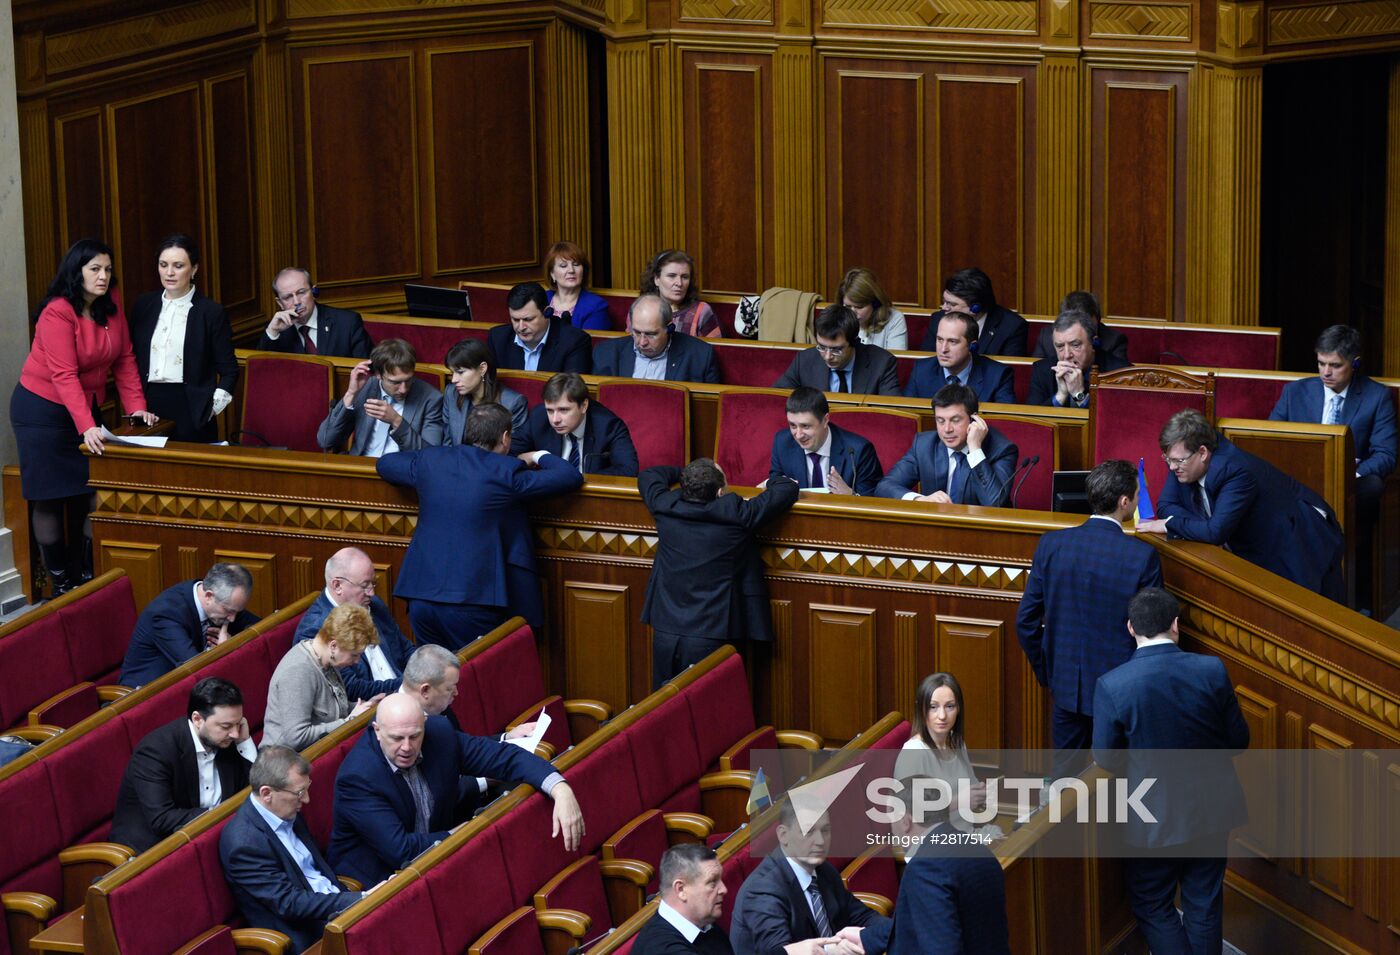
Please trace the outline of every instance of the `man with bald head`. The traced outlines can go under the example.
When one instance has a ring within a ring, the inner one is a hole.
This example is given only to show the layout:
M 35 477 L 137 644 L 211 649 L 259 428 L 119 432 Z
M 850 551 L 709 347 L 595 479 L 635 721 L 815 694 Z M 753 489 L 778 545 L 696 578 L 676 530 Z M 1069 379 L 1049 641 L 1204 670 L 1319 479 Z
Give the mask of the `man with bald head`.
M 376 594 L 376 569 L 370 557 L 357 547 L 346 547 L 334 553 L 325 566 L 325 589 L 303 615 L 295 634 L 296 642 L 314 638 L 333 608 L 345 603 L 357 604 L 369 610 L 380 643 L 366 647 L 358 663 L 341 669 L 340 674 L 350 699 L 370 699 L 377 695 L 392 693 L 399 689 L 405 666 L 413 648 L 396 623 L 388 606 Z
M 645 294 L 638 297 L 629 309 L 628 326 L 629 336 L 600 341 L 593 351 L 593 374 L 638 379 L 720 383 L 713 346 L 703 340 L 674 330 L 670 303 L 657 294 Z
M 337 873 L 374 885 L 447 836 L 454 826 L 469 819 L 477 801 L 470 789 L 459 802 L 461 776 L 476 776 L 532 785 L 554 800 L 551 837 L 562 836 L 567 851 L 577 850 L 584 832 L 583 817 L 571 788 L 548 762 L 512 744 L 458 733 L 443 716 L 428 716 L 418 700 L 406 693 L 393 693 L 380 703 L 373 723 L 347 755 L 336 777 L 332 836 L 327 857 Z

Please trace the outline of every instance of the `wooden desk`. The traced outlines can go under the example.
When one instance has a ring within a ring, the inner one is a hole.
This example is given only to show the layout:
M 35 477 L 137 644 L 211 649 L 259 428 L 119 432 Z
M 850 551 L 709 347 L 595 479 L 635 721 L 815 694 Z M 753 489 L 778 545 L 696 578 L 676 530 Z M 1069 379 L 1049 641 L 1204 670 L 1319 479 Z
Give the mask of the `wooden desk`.
M 80 953 L 84 951 L 83 937 L 84 907 L 79 907 L 56 920 L 44 930 L 30 940 L 30 949 L 34 952 L 61 952 Z

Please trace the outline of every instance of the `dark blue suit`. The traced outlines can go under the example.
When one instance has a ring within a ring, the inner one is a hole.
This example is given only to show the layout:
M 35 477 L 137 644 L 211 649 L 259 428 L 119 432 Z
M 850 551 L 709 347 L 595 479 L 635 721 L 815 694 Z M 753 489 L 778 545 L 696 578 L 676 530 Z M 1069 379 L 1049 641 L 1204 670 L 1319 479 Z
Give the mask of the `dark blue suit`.
M 427 717 L 418 769 L 433 801 L 427 833 L 414 833 L 415 804 L 407 781 L 389 766 L 372 724 L 349 752 L 336 775 L 332 835 L 327 855 L 336 869 L 368 886 L 376 884 L 448 834 L 452 826 L 469 818 L 476 805 L 475 787 L 469 784 L 466 797 L 460 797 L 460 777 L 484 777 L 539 787 L 555 771 L 549 763 L 515 745 L 457 732 L 443 716 Z
M 581 459 L 583 472 L 588 474 L 636 477 L 639 469 L 637 454 L 626 425 L 623 421 L 599 402 L 590 400 L 586 414 L 586 422 Z M 544 450 L 563 458 L 563 438 L 549 424 L 547 408 L 542 404 L 531 409 L 528 420 L 529 446 L 531 450 Z
M 1158 501 L 1158 517 L 1170 519 L 1166 526 L 1168 537 L 1228 546 L 1237 556 L 1333 599 L 1341 599 L 1340 562 L 1344 537 L 1330 508 L 1319 495 L 1259 458 L 1241 450 L 1221 436 L 1202 482 L 1210 499 L 1211 517 L 1206 517 L 1195 485 L 1186 485 L 1169 478 Z M 1320 507 L 1328 516 L 1324 518 L 1314 509 Z
M 1173 643 L 1138 648 L 1128 662 L 1100 677 L 1096 694 L 1093 747 L 1096 762 L 1126 779 L 1131 790 L 1147 775 L 1156 780 L 1141 800 L 1158 823 L 1148 823 L 1130 814 L 1122 836 L 1127 845 L 1153 849 L 1172 847 L 1187 858 L 1144 858 L 1128 860 L 1128 892 L 1134 913 L 1154 955 L 1221 951 L 1225 859 L 1229 830 L 1248 820 L 1244 796 L 1230 758 L 1249 746 L 1249 733 L 1224 664 L 1217 657 L 1183 652 Z M 1184 924 L 1177 917 L 1173 900 L 1180 885 Z M 1190 751 L 1189 755 L 1163 756 L 1163 751 Z
M 206 649 L 206 640 L 193 593 L 194 580 L 180 582 L 163 591 L 147 604 L 137 621 L 123 663 L 120 679 L 121 684 L 133 687 L 142 686 L 173 670 Z M 258 617 L 245 610 L 239 613 L 229 626 L 229 634 L 236 634 L 257 621 Z
M 373 344 L 358 312 L 317 304 L 315 313 L 317 324 L 315 336 L 318 355 L 365 359 L 369 357 Z M 270 339 L 264 331 L 257 345 L 258 350 L 298 354 L 305 354 L 305 344 L 299 328 L 290 328 L 280 333 L 276 340 Z
M 1357 460 L 1356 473 L 1362 477 L 1370 475 L 1383 478 L 1396 468 L 1397 456 L 1397 435 L 1395 403 L 1387 387 L 1359 374 L 1354 374 L 1341 409 L 1339 423 L 1351 428 Z M 1323 414 L 1325 387 L 1319 377 L 1312 377 L 1289 383 L 1284 389 L 1275 407 L 1270 414 L 1270 420 L 1321 423 Z
M 981 327 L 978 339 L 978 351 L 982 355 L 1026 356 L 1028 348 L 1028 324 L 1021 315 L 998 304 L 991 309 Z M 920 348 L 924 351 L 936 351 L 937 327 L 946 313 L 941 309 L 932 314 L 927 332 Z
M 866 438 L 831 424 L 830 464 L 857 495 L 873 495 L 883 474 L 874 446 Z M 796 481 L 804 488 L 826 486 L 824 474 L 822 484 L 812 484 L 810 459 L 787 430 L 780 430 L 775 435 L 772 446 L 770 470 L 770 479 L 775 475 L 784 474 Z
M 520 614 L 538 628 L 543 616 L 525 501 L 578 489 L 584 476 L 554 455 L 543 455 L 539 470 L 532 470 L 517 458 L 485 451 L 468 444 L 387 455 L 377 460 L 378 474 L 391 483 L 416 488 L 419 501 L 419 520 L 398 577 L 396 595 L 409 600 L 415 636 L 421 641 L 438 642 L 454 650 L 500 623 L 506 611 Z M 461 619 L 450 616 L 453 610 L 462 610 Z
M 939 491 L 946 491 L 949 478 L 949 460 L 945 446 L 936 432 L 928 432 L 917 435 L 911 448 L 879 483 L 876 494 L 897 499 L 913 489 L 927 495 Z M 1009 499 L 1009 479 L 1017 465 L 1017 448 L 994 428 L 990 428 L 981 448 L 987 460 L 970 470 L 962 500 L 953 503 L 1005 507 Z
M 1059 387 L 1053 371 L 1058 359 L 1043 358 L 1036 361 L 1032 368 L 1027 401 L 1027 405 L 1052 406 Z M 1111 354 L 1106 353 L 1096 354 L 1094 370 L 1103 373 L 1129 367 L 1130 363 Z M 1086 395 L 1089 387 L 1090 372 L 1086 371 L 1083 376 L 1083 385 Z
M 699 338 L 672 331 L 666 357 L 665 380 L 698 382 L 719 384 L 719 373 L 713 346 Z M 594 375 L 632 378 L 636 365 L 636 350 L 632 339 L 630 335 L 599 342 L 593 351 Z
M 748 876 L 736 895 L 729 932 L 730 940 L 735 951 L 752 955 L 783 955 L 783 947 L 794 942 L 821 936 L 808 903 L 790 863 L 780 849 L 775 849 Z M 866 928 L 861 934 L 866 955 L 878 955 L 888 938 L 890 921 L 866 906 L 847 890 L 836 866 L 824 861 L 813 874 L 832 933 L 850 925 Z
M 592 343 L 589 334 L 558 318 L 551 319 L 546 341 L 542 347 L 537 370 L 552 372 L 575 372 L 586 375 L 592 371 Z M 498 369 L 525 369 L 524 351 L 515 341 L 515 334 L 512 324 L 508 322 L 488 330 L 487 345 Z
M 265 821 L 249 801 L 245 800 L 220 832 L 219 851 L 225 877 L 244 918 L 251 927 L 274 929 L 291 937 L 294 951 L 301 952 L 320 940 L 326 922 L 362 898 L 361 892 L 318 893 L 312 890 L 304 874 Z M 298 815 L 293 824 L 295 834 L 310 851 L 316 868 L 334 883 L 335 875 L 311 837 L 306 823 Z
M 971 365 L 963 374 L 963 383 L 972 388 L 981 403 L 1015 403 L 1013 371 L 1010 367 L 980 355 L 974 355 Z M 945 371 L 935 357 L 916 361 L 902 393 L 907 397 L 931 398 L 949 381 Z
M 1162 566 L 1156 549 L 1124 533 L 1118 522 L 1089 517 L 1081 526 L 1045 533 L 1038 543 L 1017 615 L 1017 636 L 1038 682 L 1050 690 L 1055 708 L 1051 739 L 1057 751 L 1086 750 L 1091 740 L 1094 689 L 1101 675 L 1128 660 L 1137 645 L 1127 630 L 1127 603 L 1143 587 L 1163 585 Z
M 403 669 L 414 648 L 401 631 L 386 604 L 376 596 L 372 596 L 368 607 L 379 638 L 378 646 L 395 672 L 395 678 L 375 681 L 368 663 L 363 657 L 356 665 L 341 668 L 340 673 L 350 700 L 369 699 L 376 694 L 396 692 L 401 686 Z M 324 589 L 303 615 L 293 638 L 298 641 L 314 638 L 333 607 Z
M 1004 873 L 992 851 L 983 845 L 950 847 L 923 844 L 910 859 L 901 878 L 889 948 L 890 955 L 923 955 L 934 950 L 943 955 L 1010 955 Z M 946 822 L 929 829 L 931 835 L 955 832 Z

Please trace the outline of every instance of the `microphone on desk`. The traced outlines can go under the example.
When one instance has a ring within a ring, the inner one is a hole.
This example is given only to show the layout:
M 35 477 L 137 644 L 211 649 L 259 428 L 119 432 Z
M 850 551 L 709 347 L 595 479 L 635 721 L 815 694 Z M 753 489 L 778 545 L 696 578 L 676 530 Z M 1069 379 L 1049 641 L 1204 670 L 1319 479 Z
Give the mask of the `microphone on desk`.
M 1182 356 L 1174 351 L 1166 350 L 1162 350 L 1160 353 L 1160 357 L 1164 359 L 1169 358 L 1176 359 L 1176 363 L 1182 365 L 1189 365 L 1190 363 Z
M 1016 502 L 1019 491 L 1033 469 L 1040 459 L 1040 455 L 1035 455 L 1029 458 L 1029 465 L 1019 479 L 1013 488 L 1010 501 L 1012 509 L 1016 507 Z
M 587 940 L 576 946 L 567 949 L 565 955 L 581 955 L 595 944 L 611 935 L 617 929 L 613 928 L 610 928 L 594 938 Z
M 1025 469 L 1032 465 L 1032 458 L 1028 456 L 1022 460 L 1016 469 L 1001 482 L 997 489 L 996 499 L 999 499 L 1001 494 L 1023 469 Z

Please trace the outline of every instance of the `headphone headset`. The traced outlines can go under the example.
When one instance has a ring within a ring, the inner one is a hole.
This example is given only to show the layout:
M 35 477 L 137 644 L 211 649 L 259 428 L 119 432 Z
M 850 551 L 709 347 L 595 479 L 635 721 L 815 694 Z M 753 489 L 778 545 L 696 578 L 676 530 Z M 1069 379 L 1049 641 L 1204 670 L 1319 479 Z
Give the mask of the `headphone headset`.
M 982 312 L 982 307 L 980 303 L 974 303 L 968 303 L 969 310 L 972 314 L 976 315 Z
M 978 342 L 975 338 L 969 342 L 969 352 L 975 357 L 978 353 Z
M 1359 370 L 1361 363 L 1361 359 L 1359 355 L 1357 357 L 1353 358 L 1351 362 L 1351 366 L 1353 370 Z
M 314 285 L 310 288 L 310 293 L 313 299 L 318 298 L 319 294 L 318 288 Z
M 1091 340 L 1091 344 L 1095 351 L 1099 350 L 1101 346 L 1101 339 L 1096 333 Z

